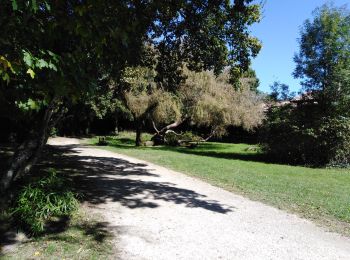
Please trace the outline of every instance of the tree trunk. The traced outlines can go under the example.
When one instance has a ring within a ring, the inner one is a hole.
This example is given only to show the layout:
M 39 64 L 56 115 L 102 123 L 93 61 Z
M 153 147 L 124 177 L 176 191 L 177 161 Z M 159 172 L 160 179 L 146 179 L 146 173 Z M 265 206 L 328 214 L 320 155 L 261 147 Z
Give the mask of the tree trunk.
M 36 162 L 41 152 L 47 141 L 49 136 L 50 130 L 57 122 L 62 116 L 63 112 L 54 120 L 52 121 L 53 117 L 54 109 L 53 105 L 50 105 L 45 111 L 43 116 L 39 125 L 39 129 L 20 145 L 16 150 L 13 156 L 8 170 L 0 180 L 0 193 L 6 191 L 10 186 L 12 182 L 24 174 L 28 173 Z
M 114 131 L 115 135 L 119 135 L 118 122 L 119 124 L 118 119 L 116 116 L 115 121 L 115 130 Z
M 141 146 L 142 142 L 141 136 L 142 134 L 142 121 L 141 123 L 140 121 L 136 123 L 136 136 L 135 145 L 137 146 Z

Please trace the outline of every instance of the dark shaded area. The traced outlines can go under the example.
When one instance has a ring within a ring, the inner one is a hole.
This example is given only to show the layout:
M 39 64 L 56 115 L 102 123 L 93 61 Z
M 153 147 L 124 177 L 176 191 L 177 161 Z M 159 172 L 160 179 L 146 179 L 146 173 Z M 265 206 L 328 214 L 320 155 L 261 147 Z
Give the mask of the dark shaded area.
M 84 222 L 77 224 L 70 224 L 70 217 L 65 216 L 58 219 L 48 222 L 45 231 L 43 235 L 49 236 L 49 240 L 61 241 L 70 242 L 75 242 L 79 243 L 82 241 L 75 241 L 75 239 L 72 240 L 72 236 L 65 236 L 60 234 L 67 230 L 68 227 L 82 231 L 84 235 L 92 237 L 96 242 L 103 243 L 107 238 L 111 237 L 111 233 L 109 230 L 109 226 L 108 222 L 91 222 L 93 223 Z
M 155 202 L 150 202 L 149 199 L 164 201 L 177 204 L 183 204 L 191 208 L 201 208 L 222 214 L 232 211 L 232 207 L 228 207 L 216 201 L 207 199 L 206 196 L 189 189 L 184 189 L 177 187 L 172 183 L 152 181 L 146 181 L 138 179 L 133 179 L 129 177 L 142 176 L 159 177 L 147 168 L 145 164 L 135 164 L 121 159 L 106 157 L 80 156 L 77 150 L 78 146 L 74 145 L 56 147 L 54 146 L 46 146 L 44 153 L 44 157 L 39 164 L 33 168 L 33 176 L 39 176 L 49 168 L 55 168 L 59 174 L 73 182 L 74 189 L 79 195 L 80 202 L 86 202 L 90 204 L 97 204 L 104 203 L 108 201 L 114 201 L 118 202 L 122 205 L 131 209 L 138 208 L 155 208 L 161 206 Z M 101 242 L 109 235 L 109 227 L 108 223 L 99 222 L 92 225 L 88 223 L 83 225 L 75 226 L 70 226 L 70 217 L 63 218 L 54 220 L 47 223 L 46 231 L 41 235 L 49 235 L 51 239 L 61 240 L 65 238 L 63 233 L 69 226 L 83 230 L 86 235 L 91 235 L 96 241 Z M 16 233 L 12 228 L 12 231 L 6 232 L 1 232 L 0 239 L 0 245 L 10 245 L 16 243 Z M 124 140 L 126 143 L 130 140 Z M 6 224 L 9 224 L 7 219 Z M 4 224 L 0 222 L 1 226 Z
M 272 163 L 264 154 L 256 153 L 241 153 L 213 151 L 202 149 L 199 147 L 194 149 L 190 149 L 181 147 L 177 148 L 169 147 L 163 146 L 165 147 L 161 147 L 153 148 L 154 149 L 172 151 L 188 154 L 218 158 L 223 159 L 238 160 L 259 162 Z M 215 148 L 215 150 L 220 150 L 220 148 Z M 209 147 L 214 150 L 214 147 Z
M 9 160 L 10 160 L 14 150 L 13 145 L 12 145 L 8 143 L 4 143 L 0 144 L 0 178 L 2 175 L 6 170 L 7 169 Z
M 268 164 L 292 165 L 297 166 L 302 166 L 312 168 L 321 168 L 316 165 L 307 165 L 299 163 L 292 163 L 280 160 L 276 158 L 272 157 L 267 154 L 263 152 L 254 150 L 254 144 L 252 150 L 242 151 L 236 152 L 228 151 L 222 146 L 215 143 L 210 142 L 200 143 L 195 147 L 164 146 L 144 147 L 135 148 L 134 144 L 134 140 L 130 139 L 131 138 L 106 137 L 106 141 L 108 142 L 108 146 L 124 149 L 149 149 L 163 151 L 177 152 L 185 154 L 189 154 L 201 156 L 232 160 L 238 160 L 256 162 L 260 162 Z
M 150 198 L 170 202 L 177 204 L 184 204 L 188 207 L 197 207 L 223 214 L 232 210 L 227 208 L 216 201 L 206 200 L 205 196 L 194 191 L 187 189 L 178 188 L 172 183 L 149 181 L 127 178 L 134 176 L 148 176 L 157 177 L 158 175 L 147 169 L 145 164 L 135 164 L 121 159 L 106 157 L 98 157 L 82 156 L 78 155 L 76 150 L 72 150 L 77 146 L 47 147 L 50 156 L 37 167 L 38 169 L 48 167 L 55 168 L 61 174 L 65 175 L 73 180 L 75 189 L 81 196 L 81 201 L 93 204 L 103 203 L 107 201 L 117 201 L 129 208 L 136 208 L 143 207 L 154 208 L 160 205 L 146 200 Z

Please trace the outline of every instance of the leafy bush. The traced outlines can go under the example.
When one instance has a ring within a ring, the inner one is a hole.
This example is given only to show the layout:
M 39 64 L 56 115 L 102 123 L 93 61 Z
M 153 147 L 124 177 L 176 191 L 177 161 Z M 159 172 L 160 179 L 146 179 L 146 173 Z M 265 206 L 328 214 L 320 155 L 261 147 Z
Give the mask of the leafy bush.
M 290 163 L 313 165 L 350 166 L 350 119 L 344 118 L 316 117 L 322 113 L 315 111 L 316 107 L 305 106 L 303 107 L 295 107 L 287 105 L 286 106 L 271 108 L 263 130 L 263 148 L 273 161 L 274 160 Z
M 199 142 L 203 140 L 201 137 L 196 135 L 189 131 L 186 132 L 182 134 L 178 134 L 173 131 L 169 131 L 165 134 L 164 143 L 167 145 L 172 146 L 176 146 L 180 145 L 185 144 L 185 145 L 191 142 Z
M 203 139 L 201 137 L 194 134 L 193 132 L 188 131 L 186 132 L 185 133 L 181 135 L 181 140 L 189 142 L 199 142 Z
M 322 141 L 321 145 L 325 146 L 325 151 L 328 152 L 328 163 L 330 166 L 345 167 L 350 167 L 350 119 L 346 118 L 339 118 L 337 119 L 330 119 L 324 122 L 320 129 L 320 137 L 322 137 Z
M 52 127 L 50 130 L 50 132 L 49 136 L 52 137 L 56 137 L 58 135 L 58 131 L 56 127 Z
M 58 177 L 55 170 L 51 169 L 48 176 L 42 178 L 36 182 L 27 185 L 22 188 L 17 197 L 13 211 L 16 220 L 17 220 L 27 228 L 35 235 L 36 235 L 44 231 L 46 221 L 53 217 L 69 216 L 78 208 L 78 202 L 74 193 L 68 190 L 67 185 L 62 178 Z
M 166 131 L 164 138 L 164 142 L 166 145 L 173 146 L 178 146 L 179 144 L 179 140 L 181 139 L 181 135 L 177 134 L 173 131 L 168 131 L 167 133 Z

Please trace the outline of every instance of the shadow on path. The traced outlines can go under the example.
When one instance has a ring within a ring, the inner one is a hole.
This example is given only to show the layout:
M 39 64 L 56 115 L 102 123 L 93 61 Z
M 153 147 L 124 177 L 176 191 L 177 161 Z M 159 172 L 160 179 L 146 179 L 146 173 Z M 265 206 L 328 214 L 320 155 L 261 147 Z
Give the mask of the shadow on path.
M 160 176 L 145 168 L 148 165 L 137 163 L 131 163 L 125 160 L 109 157 L 80 156 L 76 145 L 68 146 L 55 146 L 48 147 L 48 158 L 38 167 L 51 167 L 57 169 L 60 173 L 68 176 L 73 179 L 76 189 L 82 196 L 82 201 L 94 204 L 99 204 L 108 201 L 115 201 L 120 203 L 124 206 L 132 209 L 141 207 L 150 208 L 155 208 L 160 206 L 156 201 L 164 201 L 177 204 L 183 204 L 187 207 L 196 208 L 201 208 L 223 214 L 232 211 L 232 208 L 224 205 L 216 201 L 206 199 L 206 196 L 189 189 L 185 189 L 178 187 L 173 183 L 143 180 L 135 177 L 158 177 Z M 150 198 L 153 202 L 149 202 Z
M 119 204 L 130 209 L 143 208 L 156 208 L 161 206 L 158 202 L 165 202 L 184 205 L 189 208 L 200 208 L 221 214 L 225 214 L 232 211 L 234 207 L 229 207 L 214 200 L 207 199 L 205 195 L 196 192 L 190 189 L 185 189 L 178 187 L 173 183 L 158 181 L 159 175 L 146 168 L 147 164 L 131 163 L 122 159 L 107 157 L 85 156 L 79 155 L 79 145 L 69 145 L 65 146 L 47 146 L 44 151 L 42 160 L 33 168 L 33 174 L 38 177 L 50 168 L 55 168 L 57 172 L 72 180 L 75 191 L 79 193 L 81 202 L 97 205 L 112 201 L 121 203 Z M 18 242 L 16 237 L 17 233 L 9 221 L 0 219 L 0 259 L 3 254 L 2 247 L 14 245 Z M 74 227 L 84 231 L 86 235 L 91 235 L 96 241 L 100 242 L 109 236 L 110 223 L 98 222 L 93 225 L 79 226 Z M 63 233 L 69 225 L 71 219 L 61 219 L 56 223 L 48 223 L 48 227 L 44 235 L 49 235 L 51 240 L 61 240 Z M 148 177 L 152 177 L 150 181 Z

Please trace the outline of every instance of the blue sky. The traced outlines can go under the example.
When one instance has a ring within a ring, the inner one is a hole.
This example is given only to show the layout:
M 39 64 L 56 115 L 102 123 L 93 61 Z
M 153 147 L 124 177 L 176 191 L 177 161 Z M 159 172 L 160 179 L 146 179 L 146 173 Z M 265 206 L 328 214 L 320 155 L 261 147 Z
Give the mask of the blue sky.
M 259 89 L 265 92 L 269 92 L 269 86 L 275 81 L 279 81 L 288 84 L 294 92 L 300 89 L 299 80 L 293 78 L 292 73 L 295 66 L 293 59 L 294 53 L 298 52 L 298 43 L 297 39 L 299 36 L 300 27 L 306 19 L 312 17 L 312 11 L 318 7 L 329 1 L 325 0 L 267 0 L 263 9 L 263 18 L 261 22 L 252 27 L 252 34 L 259 38 L 263 44 L 263 48 L 257 58 L 252 61 L 252 66 L 256 71 L 257 75 L 260 80 L 260 85 Z M 333 0 L 334 6 L 341 6 L 345 4 L 350 4 L 350 0 Z

